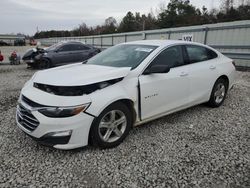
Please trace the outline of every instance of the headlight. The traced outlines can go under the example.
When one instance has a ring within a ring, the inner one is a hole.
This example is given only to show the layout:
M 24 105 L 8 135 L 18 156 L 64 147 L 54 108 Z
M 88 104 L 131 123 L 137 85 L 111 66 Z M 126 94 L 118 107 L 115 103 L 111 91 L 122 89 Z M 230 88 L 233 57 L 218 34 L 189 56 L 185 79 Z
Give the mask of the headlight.
M 55 118 L 60 118 L 71 117 L 80 113 L 86 110 L 90 104 L 85 104 L 83 105 L 71 107 L 48 107 L 37 110 L 44 115 L 48 117 Z
M 35 56 L 34 59 L 36 60 L 40 60 L 43 56 L 43 54 L 39 54 Z

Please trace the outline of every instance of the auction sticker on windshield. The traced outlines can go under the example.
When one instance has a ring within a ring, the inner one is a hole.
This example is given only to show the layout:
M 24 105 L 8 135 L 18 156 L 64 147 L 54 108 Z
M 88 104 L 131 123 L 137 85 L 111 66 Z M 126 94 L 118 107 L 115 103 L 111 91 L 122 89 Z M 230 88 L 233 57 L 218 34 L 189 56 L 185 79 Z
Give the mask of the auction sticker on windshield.
M 140 51 L 149 53 L 154 49 L 148 48 L 136 48 L 135 51 Z

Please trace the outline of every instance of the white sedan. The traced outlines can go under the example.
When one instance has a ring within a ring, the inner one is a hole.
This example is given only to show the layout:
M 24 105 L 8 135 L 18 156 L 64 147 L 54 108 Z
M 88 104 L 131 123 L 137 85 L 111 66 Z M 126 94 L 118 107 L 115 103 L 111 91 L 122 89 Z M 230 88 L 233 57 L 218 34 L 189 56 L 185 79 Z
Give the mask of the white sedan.
M 166 40 L 147 40 L 120 44 L 106 50 L 85 62 L 37 72 L 23 87 L 18 103 L 16 116 L 17 124 L 22 130 L 40 143 L 60 149 L 72 149 L 92 144 L 101 148 L 110 148 L 119 145 L 129 133 L 132 127 L 190 107 L 198 104 L 205 103 L 212 107 L 218 107 L 222 105 L 228 91 L 232 87 L 235 76 L 235 68 L 232 60 L 226 57 L 219 52 L 207 46 L 196 43 Z

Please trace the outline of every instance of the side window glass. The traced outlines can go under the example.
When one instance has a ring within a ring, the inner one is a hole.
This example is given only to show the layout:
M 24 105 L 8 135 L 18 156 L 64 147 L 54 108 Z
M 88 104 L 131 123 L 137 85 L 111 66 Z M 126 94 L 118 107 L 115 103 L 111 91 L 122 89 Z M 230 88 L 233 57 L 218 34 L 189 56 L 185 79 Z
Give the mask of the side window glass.
M 79 45 L 79 50 L 89 50 L 90 48 L 86 46 L 82 45 Z
M 209 59 L 214 59 L 218 57 L 217 52 L 216 54 L 213 50 L 207 49 Z
M 186 45 L 187 52 L 189 57 L 190 63 L 193 63 L 205 61 L 216 58 L 218 55 L 213 51 L 204 47 L 192 45 L 188 45 L 187 47 Z
M 72 51 L 73 50 L 73 46 L 69 44 L 67 45 L 62 46 L 59 50 L 61 52 Z
M 81 46 L 78 44 L 73 44 L 71 45 L 72 47 L 71 51 L 80 51 L 81 50 Z
M 83 45 L 79 44 L 72 44 L 71 46 L 71 50 L 69 51 L 79 51 L 88 50 L 89 48 Z
M 180 46 L 176 46 L 168 48 L 159 54 L 153 61 L 151 65 L 162 65 L 166 64 L 170 67 L 168 68 L 172 68 L 184 65 L 184 63 L 182 51 L 182 47 Z

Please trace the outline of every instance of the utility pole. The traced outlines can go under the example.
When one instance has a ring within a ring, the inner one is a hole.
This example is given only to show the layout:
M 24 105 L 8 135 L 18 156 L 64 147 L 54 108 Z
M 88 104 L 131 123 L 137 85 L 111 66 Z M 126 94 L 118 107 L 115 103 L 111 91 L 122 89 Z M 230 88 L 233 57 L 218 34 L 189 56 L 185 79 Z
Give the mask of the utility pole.
M 145 19 L 143 19 L 143 25 L 142 23 L 143 29 L 142 27 L 143 31 L 145 31 L 145 22 L 146 24 Z

